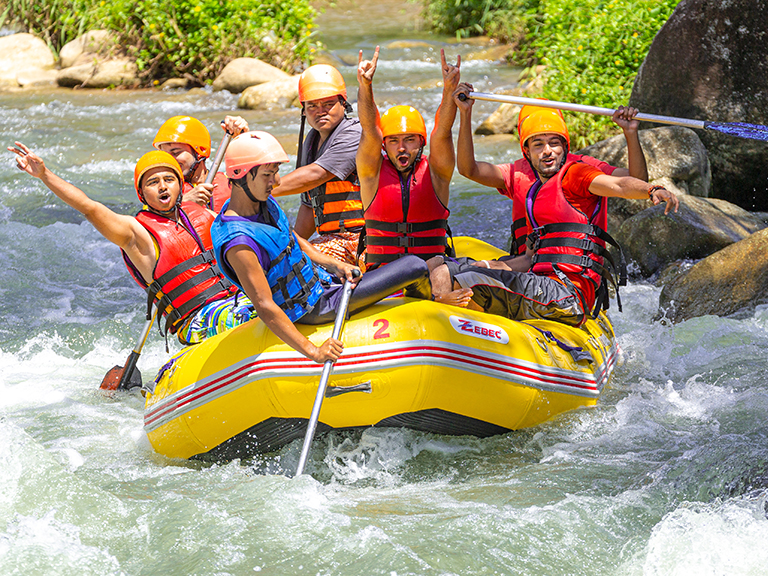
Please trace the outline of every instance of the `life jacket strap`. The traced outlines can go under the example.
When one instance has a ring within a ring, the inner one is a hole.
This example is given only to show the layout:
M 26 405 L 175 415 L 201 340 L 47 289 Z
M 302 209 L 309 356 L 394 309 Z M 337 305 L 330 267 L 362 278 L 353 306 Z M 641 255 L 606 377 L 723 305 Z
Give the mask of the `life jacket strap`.
M 446 229 L 448 225 L 447 219 L 438 219 L 429 221 L 408 223 L 409 222 L 388 222 L 370 219 L 366 219 L 365 224 L 367 229 L 376 230 L 392 233 L 405 234 L 410 234 L 416 232 L 422 232 L 439 229 Z
M 367 235 L 367 246 L 378 246 L 401 247 L 405 248 L 412 247 L 434 246 L 439 245 L 448 246 L 447 236 L 428 236 L 424 237 L 404 236 L 388 237 Z

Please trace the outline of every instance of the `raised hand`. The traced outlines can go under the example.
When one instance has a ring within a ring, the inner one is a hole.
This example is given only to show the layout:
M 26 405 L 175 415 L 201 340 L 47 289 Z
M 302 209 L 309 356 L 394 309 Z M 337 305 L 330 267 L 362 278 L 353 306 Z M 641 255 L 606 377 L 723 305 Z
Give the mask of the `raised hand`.
M 182 200 L 185 202 L 193 202 L 204 207 L 208 207 L 213 193 L 214 184 L 201 183 L 188 192 L 184 194 Z
M 359 50 L 359 58 L 357 75 L 359 85 L 371 85 L 376 70 L 380 49 L 378 45 L 374 52 L 373 58 L 370 60 L 363 60 L 363 51 Z
M 472 85 L 468 83 L 460 83 L 452 95 L 454 102 L 460 111 L 471 111 L 471 109 L 474 104 L 475 100 L 469 97 L 470 92 L 475 91 Z M 465 98 L 459 98 L 463 94 Z
M 8 150 L 17 154 L 16 161 L 19 169 L 26 172 L 32 176 L 37 178 L 41 178 L 45 172 L 45 166 L 43 160 L 38 156 L 30 151 L 30 149 L 21 142 L 16 141 L 14 143 L 16 147 L 7 147 Z
M 456 90 L 460 80 L 460 72 L 461 56 L 457 55 L 457 62 L 455 66 L 448 63 L 446 60 L 444 49 L 441 48 L 441 67 L 443 78 L 444 93 L 451 94 Z
M 613 121 L 624 130 L 637 132 L 639 125 L 639 121 L 634 118 L 639 112 L 637 108 L 629 107 L 619 106 L 612 116 Z
M 234 136 L 244 132 L 247 132 L 249 128 L 247 121 L 243 118 L 239 116 L 228 116 L 221 122 L 222 129 Z

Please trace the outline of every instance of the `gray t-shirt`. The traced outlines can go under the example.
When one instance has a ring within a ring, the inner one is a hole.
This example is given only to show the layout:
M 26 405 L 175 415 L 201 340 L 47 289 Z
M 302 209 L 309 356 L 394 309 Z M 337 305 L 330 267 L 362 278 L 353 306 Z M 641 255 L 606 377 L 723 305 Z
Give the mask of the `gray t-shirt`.
M 304 141 L 299 167 L 314 163 L 331 173 L 340 180 L 345 180 L 357 182 L 356 166 L 355 162 L 362 131 L 359 120 L 345 117 L 327 139 L 316 150 L 319 139 L 319 133 L 312 128 Z M 309 194 L 312 190 L 301 194 L 302 202 L 310 207 Z M 323 192 L 325 185 L 321 185 L 319 190 Z

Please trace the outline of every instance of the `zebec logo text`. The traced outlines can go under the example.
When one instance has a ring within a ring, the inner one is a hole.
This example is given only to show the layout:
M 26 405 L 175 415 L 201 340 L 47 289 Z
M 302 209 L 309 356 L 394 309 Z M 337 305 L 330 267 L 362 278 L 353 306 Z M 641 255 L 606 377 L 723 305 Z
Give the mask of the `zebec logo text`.
M 508 335 L 504 329 L 498 326 L 491 324 L 472 320 L 455 316 L 450 316 L 450 320 L 451 324 L 456 331 L 461 334 L 487 340 L 504 344 L 508 344 L 509 340 Z

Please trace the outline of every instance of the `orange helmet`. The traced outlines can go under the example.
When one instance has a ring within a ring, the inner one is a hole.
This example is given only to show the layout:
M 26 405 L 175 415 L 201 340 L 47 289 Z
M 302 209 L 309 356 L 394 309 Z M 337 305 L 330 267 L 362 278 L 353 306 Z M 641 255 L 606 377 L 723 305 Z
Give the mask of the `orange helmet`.
M 163 143 L 179 143 L 186 144 L 192 147 L 199 157 L 208 158 L 211 152 L 211 140 L 209 132 L 202 123 L 198 120 L 189 116 L 175 116 L 167 120 L 160 128 L 153 141 L 153 146 L 159 149 L 159 145 Z
M 560 110 L 547 107 L 532 105 L 524 105 L 521 109 L 519 113 L 518 126 L 518 135 L 520 130 L 520 125 L 522 121 L 533 113 L 539 111 L 548 110 L 556 112 L 560 117 L 564 119 L 565 118 Z
M 229 178 L 234 179 L 242 178 L 253 167 L 265 164 L 288 162 L 287 154 L 275 137 L 264 131 L 250 131 L 239 135 L 232 139 L 226 151 L 225 156 L 226 173 Z
M 145 154 L 140 158 L 135 167 L 134 174 L 134 183 L 137 194 L 141 202 L 145 202 L 141 189 L 141 182 L 142 178 L 147 171 L 156 167 L 165 167 L 169 168 L 175 173 L 179 180 L 180 188 L 184 180 L 182 172 L 179 164 L 173 156 L 166 152 L 155 150 Z
M 310 67 L 301 74 L 299 79 L 298 86 L 299 100 L 303 103 L 307 101 L 317 100 L 340 94 L 346 101 L 347 96 L 345 83 L 342 76 L 337 69 L 332 66 L 323 64 L 319 64 Z
M 569 134 L 563 118 L 559 111 L 548 109 L 534 111 L 519 123 L 519 136 L 521 148 L 525 155 L 525 150 L 524 146 L 526 141 L 533 136 L 548 133 L 553 133 L 564 137 L 566 144 L 566 150 L 570 149 L 570 143 Z
M 380 118 L 380 124 L 383 138 L 394 135 L 405 134 L 419 134 L 425 143 L 427 138 L 426 126 L 422 116 L 415 108 L 405 105 L 399 105 L 388 109 Z

